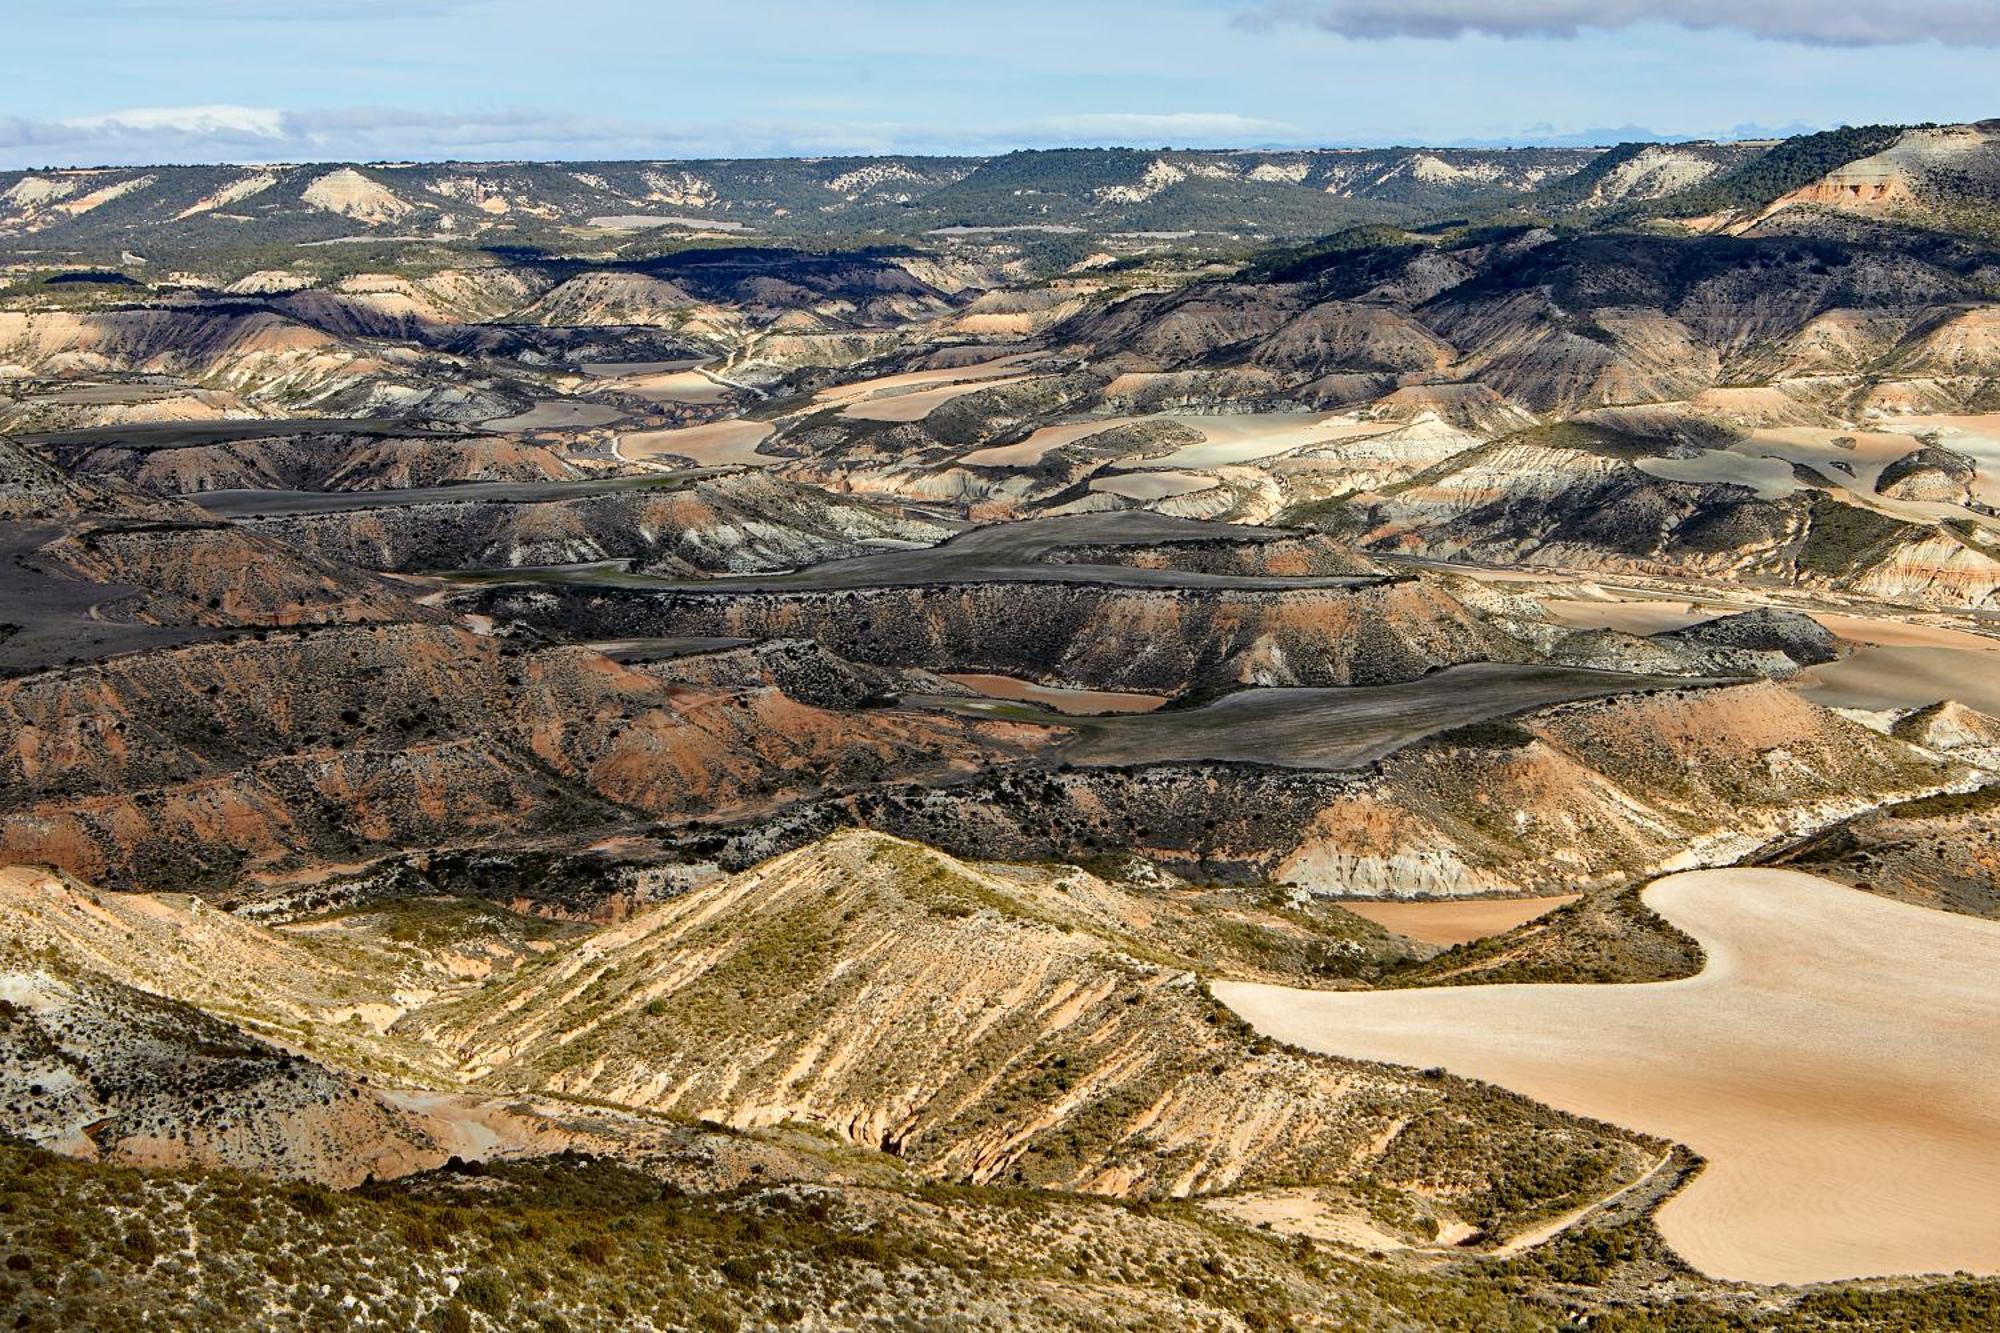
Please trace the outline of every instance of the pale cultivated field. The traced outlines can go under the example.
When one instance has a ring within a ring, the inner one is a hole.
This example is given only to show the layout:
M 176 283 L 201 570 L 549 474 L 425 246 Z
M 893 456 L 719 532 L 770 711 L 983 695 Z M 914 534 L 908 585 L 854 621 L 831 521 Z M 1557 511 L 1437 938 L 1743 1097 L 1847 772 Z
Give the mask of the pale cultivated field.
M 938 407 L 955 399 L 977 391 L 1023 383 L 1028 376 L 1010 376 L 944 384 L 939 387 L 871 396 L 850 403 L 843 408 L 843 415 L 855 419 L 891 423 L 903 423 L 921 420 Z
M 1970 517 L 1990 527 L 1990 521 L 1963 506 L 1894 500 L 1873 491 L 1885 466 L 1922 446 L 1915 436 L 1936 431 L 1941 446 L 1973 458 L 1977 472 L 1973 488 L 1975 498 L 1988 504 L 2000 503 L 2000 416 L 1915 417 L 1900 419 L 1890 430 L 1852 431 L 1799 427 L 1758 430 L 1747 440 L 1731 447 L 1735 454 L 1774 455 L 1811 466 L 1866 506 L 1912 521 Z M 1835 439 L 1852 440 L 1851 447 L 1834 444 Z M 1852 468 L 1853 476 L 1846 475 L 1836 464 Z
M 1338 421 L 1321 414 L 1230 414 L 1210 416 L 1174 416 L 1161 418 L 1198 430 L 1204 437 L 1203 443 L 1188 445 L 1169 455 L 1150 461 L 1150 466 L 1168 470 L 1218 467 L 1255 461 L 1301 448 L 1387 433 L 1399 428 L 1400 423 Z
M 1675 874 L 1646 889 L 1646 903 L 1701 941 L 1708 963 L 1696 978 L 1634 986 L 1491 986 L 1374 993 L 1329 993 L 1243 983 L 1214 983 L 1215 994 L 1267 1035 L 1326 1053 L 1450 1071 L 1499 1084 L 1562 1109 L 1683 1142 L 1706 1158 L 1709 1166 L 1658 1213 L 1662 1234 L 1696 1268 L 1725 1279 L 1795 1283 L 1874 1275 L 2000 1270 L 2000 1022 L 2000 924 L 1886 900 L 1796 872 L 1732 869 Z
M 775 431 L 768 423 L 738 419 L 675 429 L 624 433 L 618 437 L 617 452 L 631 462 L 688 459 L 700 466 L 725 466 L 734 465 L 767 466 L 783 460 L 760 453 L 759 448 Z
M 1604 600 L 1559 598 L 1542 603 L 1545 614 L 1558 623 L 1581 629 L 1603 629 L 1643 636 L 1679 629 L 1726 612 L 1714 610 L 1697 610 L 1690 602 L 1670 600 Z
M 944 673 L 944 677 L 990 698 L 1040 704 L 1064 714 L 1077 715 L 1151 712 L 1167 702 L 1163 696 L 1133 692 L 1101 691 L 1045 686 L 1006 675 L 982 673 Z
M 1423 942 L 1449 947 L 1502 933 L 1577 900 L 1576 895 L 1531 898 L 1458 901 L 1340 901 L 1340 906 L 1393 932 Z
M 620 419 L 626 413 L 606 405 L 570 400 L 545 400 L 537 402 L 528 412 L 483 423 L 485 429 L 506 432 L 527 431 L 541 429 L 582 429 L 609 424 Z
M 1194 493 L 1214 487 L 1217 483 L 1213 478 L 1179 473 L 1143 472 L 1102 476 L 1092 480 L 1088 489 L 1142 501 L 1147 501 Z
M 2000 504 L 2000 412 L 1996 414 L 1915 416 L 1897 421 L 1893 429 L 1897 432 L 1908 432 L 1912 435 L 1937 432 L 1941 446 L 1972 458 L 1975 462 L 1978 476 L 1974 486 L 1975 497 L 1989 504 Z
M 2000 640 L 1952 628 L 1828 613 L 1815 613 L 1815 618 L 1843 639 L 1861 646 L 1840 661 L 1813 667 L 1795 677 L 1791 684 L 1804 696 L 1828 707 L 1879 709 L 1924 707 L 1947 698 L 1983 712 L 2000 715 Z
M 1874 709 L 1901 709 L 1924 707 L 1947 698 L 1989 714 L 2000 715 L 2000 663 L 1989 654 L 1954 648 L 1908 647 L 1863 647 L 1840 661 L 1812 667 L 1790 682 L 1803 696 L 1827 707 Z
M 936 406 L 957 396 L 1000 383 L 1014 383 L 1025 377 L 1015 373 L 1018 366 L 1036 354 L 1020 353 L 966 366 L 912 371 L 832 387 L 818 392 L 813 401 L 814 410 L 837 407 L 846 415 L 860 419 L 896 422 L 919 420 Z
M 1660 478 L 1693 483 L 1733 483 L 1749 487 L 1762 499 L 1774 499 L 1789 495 L 1800 487 L 1789 463 L 1775 458 L 1724 451 L 1714 451 L 1687 458 L 1643 458 L 1635 464 L 1641 471 Z
M 652 401 L 710 405 L 726 402 L 732 394 L 727 387 L 697 370 L 678 370 L 635 374 L 606 381 L 604 387 Z
M 657 361 L 629 362 L 604 362 L 584 363 L 580 368 L 588 375 L 605 378 L 617 378 L 697 369 L 708 362 L 709 358 L 696 357 Z
M 1035 431 L 1026 439 L 1014 444 L 983 448 L 964 455 L 961 461 L 972 466 L 1030 467 L 1038 463 L 1049 451 L 1146 418 L 1116 417 L 1043 427 Z
M 1770 454 L 1815 467 L 1831 481 L 1869 496 L 1883 467 L 1920 446 L 1910 435 L 1877 431 L 1845 431 L 1815 427 L 1782 427 L 1757 430 L 1735 448 Z M 1855 473 L 1850 479 L 1835 464 L 1844 464 Z M 1836 439 L 1853 441 L 1851 447 L 1833 443 Z

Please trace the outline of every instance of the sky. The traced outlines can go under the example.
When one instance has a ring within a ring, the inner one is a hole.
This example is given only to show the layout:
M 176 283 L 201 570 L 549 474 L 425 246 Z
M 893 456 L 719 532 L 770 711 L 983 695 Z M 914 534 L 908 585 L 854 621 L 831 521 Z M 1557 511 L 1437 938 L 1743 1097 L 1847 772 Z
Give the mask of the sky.
M 1221 147 L 1610 143 L 1632 138 L 1754 137 L 1848 124 L 1971 120 L 2000 115 L 2000 0 L 954 0 L 0 0 L 0 167 L 225 161 L 683 157 L 906 152 L 984 154 L 1019 147 L 1110 144 Z

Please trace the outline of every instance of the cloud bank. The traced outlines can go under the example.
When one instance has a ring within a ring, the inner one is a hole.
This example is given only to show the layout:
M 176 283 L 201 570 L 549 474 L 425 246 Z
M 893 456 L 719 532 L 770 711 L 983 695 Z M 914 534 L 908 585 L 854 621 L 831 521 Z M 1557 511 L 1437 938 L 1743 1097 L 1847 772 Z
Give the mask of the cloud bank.
M 778 156 L 809 154 L 984 153 L 1018 148 L 1110 144 L 1197 146 L 1266 146 L 1301 143 L 1303 132 L 1281 122 L 1225 112 L 1100 113 L 1057 116 L 971 131 L 904 123 L 660 122 L 641 119 L 514 110 L 457 115 L 377 107 L 292 112 L 258 107 L 217 105 L 125 110 L 53 121 L 0 116 L 0 168 L 358 160 L 534 160 Z
M 1253 26 L 1302 21 L 1352 39 L 1404 38 L 1449 39 L 1473 34 L 1511 38 L 1573 38 L 1589 30 L 1618 30 L 1652 22 L 1702 31 L 1726 30 L 1765 39 L 1825 46 L 1860 47 L 1933 41 L 1952 46 L 2000 46 L 2000 4 L 1993 0 L 1271 0 L 1246 11 L 1243 21 Z

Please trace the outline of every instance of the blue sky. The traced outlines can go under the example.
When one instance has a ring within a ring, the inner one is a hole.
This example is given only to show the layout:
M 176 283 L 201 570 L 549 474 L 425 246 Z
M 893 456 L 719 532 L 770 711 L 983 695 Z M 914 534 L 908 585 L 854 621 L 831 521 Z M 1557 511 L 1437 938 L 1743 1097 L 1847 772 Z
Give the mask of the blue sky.
M 6 0 L 0 47 L 0 166 L 212 160 L 760 155 L 809 152 L 976 152 L 1056 144 L 1223 145 L 1605 142 L 1625 137 L 1726 135 L 1876 121 L 1966 120 L 2000 113 L 2000 0 L 1012 0 L 985 4 L 887 0 L 181 0 Z

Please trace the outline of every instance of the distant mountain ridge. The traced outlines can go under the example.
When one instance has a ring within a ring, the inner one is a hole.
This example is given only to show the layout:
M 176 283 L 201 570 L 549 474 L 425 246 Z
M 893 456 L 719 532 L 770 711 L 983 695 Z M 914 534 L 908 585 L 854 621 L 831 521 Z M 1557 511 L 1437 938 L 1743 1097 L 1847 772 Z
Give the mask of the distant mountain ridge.
M 1846 128 L 1776 141 L 1628 143 L 1605 148 L 1216 150 L 1109 148 L 1019 151 L 989 158 L 896 156 L 684 161 L 295 164 L 60 169 L 0 173 L 0 264 L 148 277 L 207 256 L 279 247 L 410 242 L 607 250 L 708 238 L 1069 234 L 1301 239 L 1373 222 L 1408 226 L 1521 217 L 1623 225 L 1661 221 L 1702 230 L 1741 229 L 1795 206 L 1979 227 L 2000 209 L 2000 120 L 1968 125 Z

